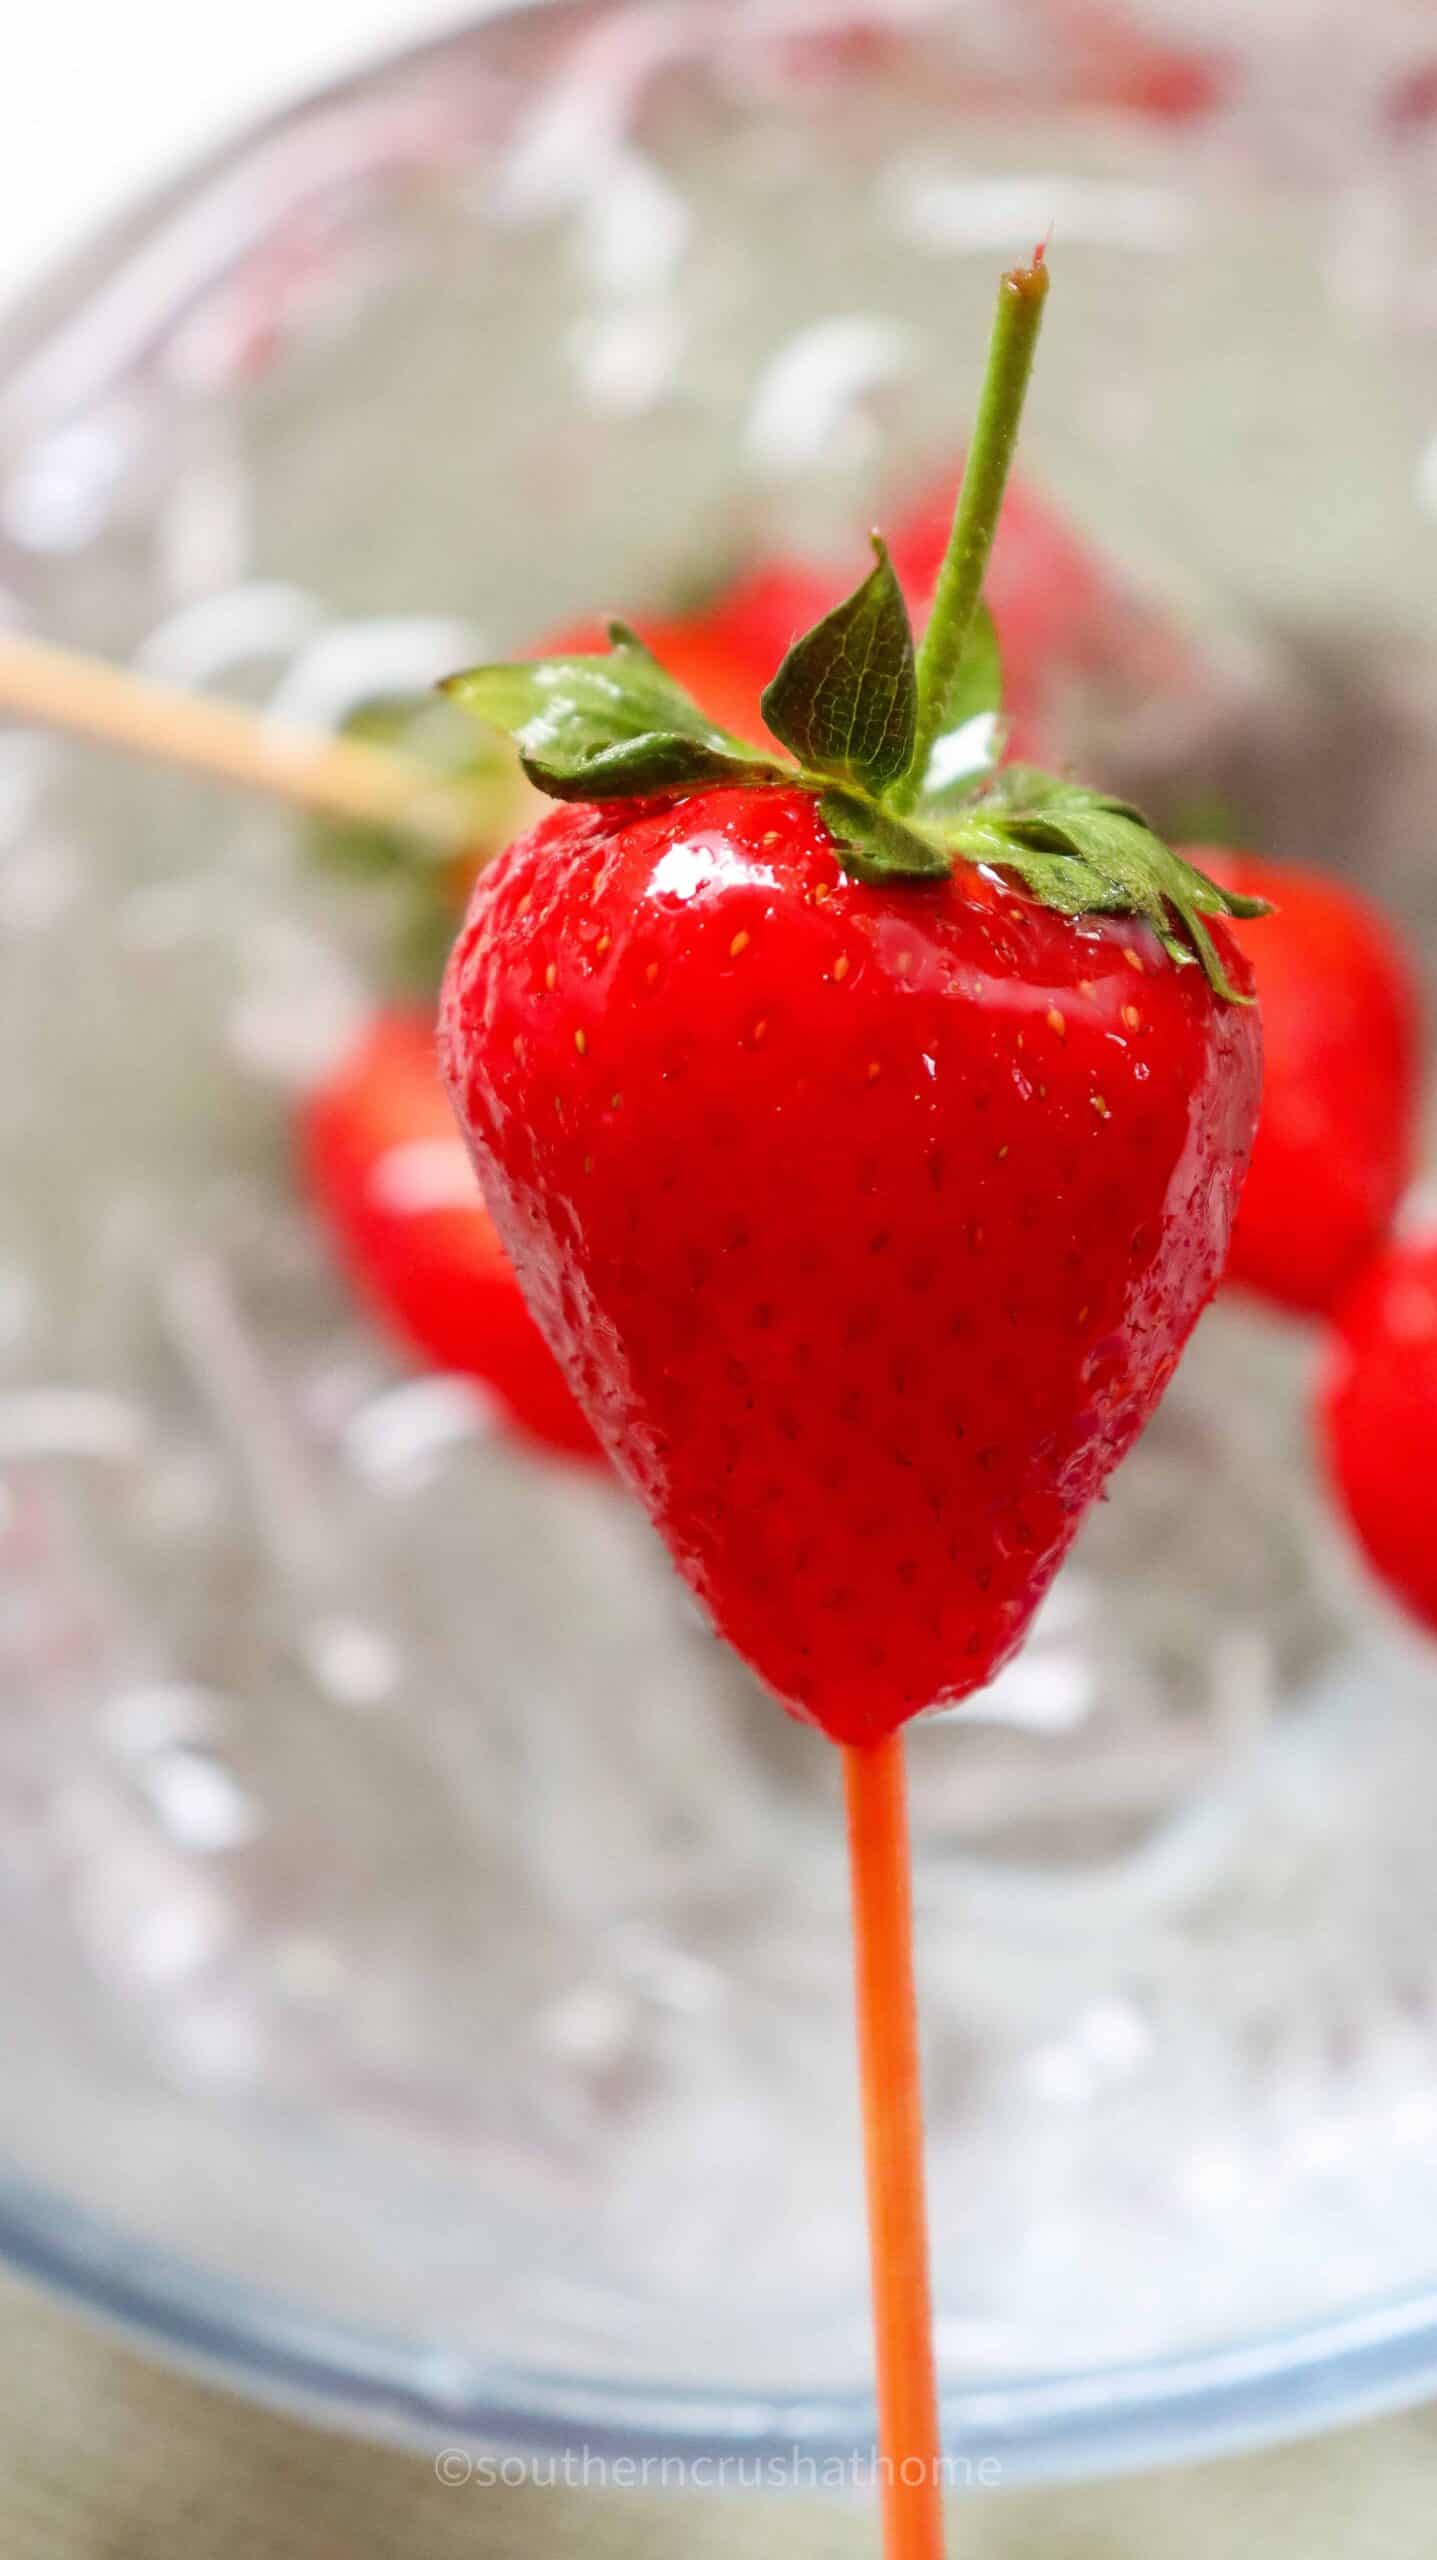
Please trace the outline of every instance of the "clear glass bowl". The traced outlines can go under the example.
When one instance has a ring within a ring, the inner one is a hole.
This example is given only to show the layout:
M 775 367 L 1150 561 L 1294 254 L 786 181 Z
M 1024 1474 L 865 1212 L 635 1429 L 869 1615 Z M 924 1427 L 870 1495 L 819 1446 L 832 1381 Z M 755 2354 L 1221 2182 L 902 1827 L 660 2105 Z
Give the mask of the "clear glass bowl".
M 389 915 L 310 869 L 298 831 L 271 812 L 13 732 L 0 739 L 0 1665 L 0 2244 L 16 2262 L 260 2392 L 410 2437 L 760 2452 L 866 2441 L 869 2361 L 834 1768 L 696 1626 L 642 1525 L 611 1486 L 517 1451 L 474 1389 L 409 1373 L 349 1302 L 289 1169 L 293 1100 L 382 982 Z M 897 501 L 959 442 L 997 263 L 1053 222 L 1059 282 L 1033 404 L 1027 466 L 1155 599 L 1184 646 L 1143 691 L 1059 705 L 1065 733 L 1176 816 L 1215 796 L 1247 834 L 1361 874 L 1433 951 L 1436 162 L 1420 12 L 1275 9 L 1218 43 L 1172 5 L 1133 22 L 1076 4 L 830 10 L 809 5 L 521 9 L 382 68 L 270 125 L 131 220 L 10 328 L 0 392 L 0 608 L 57 637 L 314 718 L 595 607 L 668 603 L 773 542 L 820 549 Z M 1356 1575 L 1322 1506 L 1304 1440 L 1311 1337 L 1225 1303 L 1061 1581 L 1030 1651 L 978 1712 L 915 1730 L 913 1753 L 942 2360 L 951 2448 L 1020 2472 L 1076 2470 L 1291 2428 L 1417 2393 L 1437 2380 L 1437 1668 Z

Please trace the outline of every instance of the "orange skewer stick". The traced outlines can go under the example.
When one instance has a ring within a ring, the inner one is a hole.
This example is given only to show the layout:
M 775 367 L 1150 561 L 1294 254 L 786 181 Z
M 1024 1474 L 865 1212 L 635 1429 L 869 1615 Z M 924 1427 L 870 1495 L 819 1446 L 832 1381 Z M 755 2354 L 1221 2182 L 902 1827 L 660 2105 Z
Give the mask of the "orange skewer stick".
M 281 726 L 246 708 L 185 691 L 25 636 L 0 633 L 0 714 L 6 713 L 340 818 L 405 831 L 442 850 L 459 851 L 487 832 L 474 791 L 439 779 L 389 751 L 355 740 Z
M 924 2172 L 921 2076 L 912 1951 L 911 1894 L 903 1735 L 899 1730 L 876 1745 L 843 1748 L 855 1956 L 855 1983 L 869 2225 L 878 2408 L 878 2442 L 886 2560 L 942 2560 L 944 2544 L 939 2414 L 933 2348 Z

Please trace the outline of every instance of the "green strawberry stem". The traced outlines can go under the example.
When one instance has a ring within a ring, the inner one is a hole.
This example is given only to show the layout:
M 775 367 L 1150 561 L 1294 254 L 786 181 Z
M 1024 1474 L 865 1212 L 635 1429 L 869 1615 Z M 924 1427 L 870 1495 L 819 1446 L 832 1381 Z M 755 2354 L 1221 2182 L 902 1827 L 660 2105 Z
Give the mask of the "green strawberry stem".
M 559 800 L 610 802 L 724 785 L 812 791 L 846 872 L 874 886 L 937 882 L 968 862 L 1009 873 L 1034 900 L 1068 917 L 1129 916 L 1143 920 L 1178 966 L 1200 965 L 1219 1000 L 1250 1001 L 1232 979 L 1206 919 L 1265 913 L 1263 903 L 1224 889 L 1164 843 L 1133 805 L 1068 777 L 1002 763 L 1001 654 L 981 589 L 1000 514 L 1049 282 L 1043 246 L 1028 265 L 1003 274 L 974 432 L 926 634 L 916 652 L 905 597 L 882 539 L 873 536 L 874 565 L 860 585 L 793 643 L 761 698 L 766 728 L 794 760 L 789 765 L 718 726 L 626 625 L 611 623 L 609 651 L 466 669 L 443 685 L 450 700 L 515 739 L 524 771 L 536 788 Z
M 1001 278 L 982 391 L 944 559 L 917 659 L 917 717 L 913 748 L 906 773 L 887 795 L 889 807 L 899 812 L 911 809 L 920 792 L 980 598 L 1016 443 L 1050 279 L 1041 243 L 1030 265 L 1006 271 Z

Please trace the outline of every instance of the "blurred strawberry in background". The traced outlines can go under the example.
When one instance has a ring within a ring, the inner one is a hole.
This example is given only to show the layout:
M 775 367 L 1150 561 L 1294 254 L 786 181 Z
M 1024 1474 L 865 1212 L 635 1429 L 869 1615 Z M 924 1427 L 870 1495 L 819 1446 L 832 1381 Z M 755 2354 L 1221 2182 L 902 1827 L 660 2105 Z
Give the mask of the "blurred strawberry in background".
M 378 1012 L 300 1109 L 297 1131 L 298 1162 L 306 1191 L 359 1298 L 413 1355 L 429 1365 L 475 1377 L 495 1394 L 508 1418 L 527 1436 L 564 1455 L 598 1459 L 597 1448 L 528 1312 L 478 1190 L 437 1069 L 432 1016 L 427 1010 Z
M 1437 1501 L 1437 1231 L 1394 1243 L 1374 1259 L 1339 1310 L 1319 1390 L 1318 1431 L 1338 1503 L 1374 1571 L 1420 1621 L 1437 1633 L 1437 1537 L 1434 1533 L 1434 1505 Z
M 1047 0 L 1043 12 L 1055 46 L 1060 48 L 1069 85 L 1092 102 L 1176 125 L 1197 120 L 1219 106 L 1230 84 L 1231 68 L 1213 46 L 1167 42 L 1116 0 Z
M 1270 900 L 1275 911 L 1261 929 L 1235 927 L 1252 962 L 1263 1019 L 1265 1052 L 1263 1099 L 1256 1146 L 1229 1259 L 1228 1279 L 1302 1315 L 1328 1314 L 1387 1236 L 1417 1158 L 1421 1060 L 1420 1012 L 1414 976 L 1384 917 L 1356 892 L 1310 870 L 1202 845 L 1191 856 L 1224 886 Z

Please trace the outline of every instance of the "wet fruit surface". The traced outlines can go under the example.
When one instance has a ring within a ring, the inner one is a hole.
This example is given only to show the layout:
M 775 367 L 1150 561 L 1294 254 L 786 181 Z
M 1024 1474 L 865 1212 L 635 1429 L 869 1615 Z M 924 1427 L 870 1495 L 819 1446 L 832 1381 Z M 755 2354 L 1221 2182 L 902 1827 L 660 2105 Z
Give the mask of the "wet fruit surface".
M 1219 1274 L 1255 1118 L 1261 1042 L 1254 1010 L 1217 1001 L 1197 966 L 1179 967 L 1139 923 L 1065 919 L 969 865 L 941 884 L 867 887 L 846 876 L 809 793 L 726 788 L 667 805 L 563 809 L 510 849 L 480 884 L 450 969 L 440 1031 L 445 1071 L 493 1213 L 542 1327 L 590 1417 L 720 1628 L 791 1706 L 842 1739 L 865 1737 L 985 1683 L 1018 1642 L 1082 1515 L 1152 1409 Z

